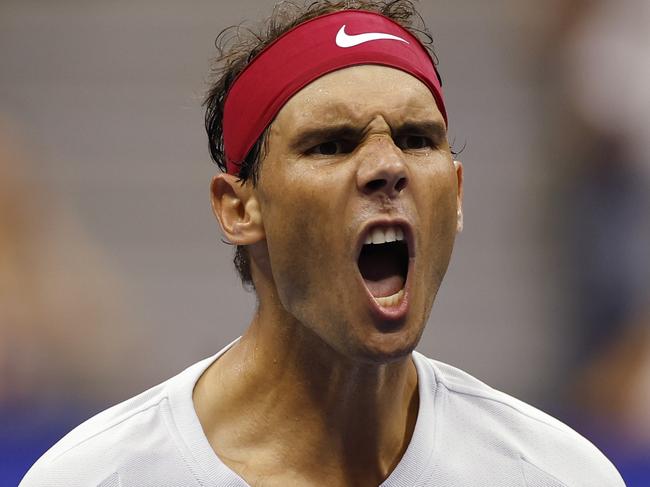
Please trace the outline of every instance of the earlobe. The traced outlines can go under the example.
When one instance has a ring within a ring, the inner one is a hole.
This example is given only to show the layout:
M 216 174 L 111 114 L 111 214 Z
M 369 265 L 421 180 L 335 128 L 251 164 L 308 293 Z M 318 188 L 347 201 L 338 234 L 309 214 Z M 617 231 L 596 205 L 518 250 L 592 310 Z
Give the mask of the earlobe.
M 463 166 L 461 162 L 455 160 L 454 164 L 457 180 L 457 233 L 461 233 L 463 229 L 464 224 L 463 219 L 463 210 L 462 206 L 463 200 Z
M 257 198 L 250 182 L 241 184 L 236 176 L 223 173 L 214 176 L 211 185 L 211 199 L 213 211 L 227 240 L 236 245 L 249 245 L 257 242 L 265 238 L 261 212 Z

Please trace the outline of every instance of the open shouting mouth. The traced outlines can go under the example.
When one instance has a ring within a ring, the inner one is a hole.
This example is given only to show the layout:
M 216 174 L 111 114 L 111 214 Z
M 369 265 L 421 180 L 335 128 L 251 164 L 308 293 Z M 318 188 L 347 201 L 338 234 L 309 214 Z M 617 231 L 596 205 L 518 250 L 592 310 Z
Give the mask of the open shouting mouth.
M 413 234 L 411 226 L 403 220 L 370 221 L 361 234 L 357 261 L 359 272 L 371 304 L 371 308 L 376 316 L 383 320 L 395 320 L 403 318 L 408 309 L 408 276 L 411 268 L 414 255 Z

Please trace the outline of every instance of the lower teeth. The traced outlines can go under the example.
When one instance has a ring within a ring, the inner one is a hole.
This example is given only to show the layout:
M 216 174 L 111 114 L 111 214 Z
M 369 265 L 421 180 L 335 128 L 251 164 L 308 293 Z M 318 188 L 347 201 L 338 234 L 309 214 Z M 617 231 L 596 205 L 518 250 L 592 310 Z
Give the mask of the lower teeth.
M 400 303 L 404 294 L 404 290 L 402 289 L 394 294 L 390 296 L 384 297 L 374 297 L 375 301 L 382 307 L 391 307 L 395 306 Z

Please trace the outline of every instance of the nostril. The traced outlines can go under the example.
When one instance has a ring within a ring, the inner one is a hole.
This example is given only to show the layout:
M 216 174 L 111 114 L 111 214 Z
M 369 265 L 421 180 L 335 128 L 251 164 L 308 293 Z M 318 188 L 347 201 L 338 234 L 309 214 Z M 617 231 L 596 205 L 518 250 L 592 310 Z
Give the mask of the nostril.
M 403 177 L 399 179 L 395 185 L 395 189 L 397 192 L 401 192 L 405 187 L 407 185 L 407 181 L 406 177 Z
M 371 193 L 382 188 L 386 185 L 387 181 L 383 179 L 374 179 L 376 180 L 369 181 L 366 185 L 367 191 L 368 189 Z

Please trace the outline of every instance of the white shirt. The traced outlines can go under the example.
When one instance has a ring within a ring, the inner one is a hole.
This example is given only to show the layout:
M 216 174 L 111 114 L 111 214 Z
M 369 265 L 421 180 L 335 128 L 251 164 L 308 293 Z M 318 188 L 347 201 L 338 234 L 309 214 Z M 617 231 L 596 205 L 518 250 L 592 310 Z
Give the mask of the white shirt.
M 589 442 L 561 422 L 520 401 L 493 389 L 460 370 L 412 352 L 418 375 L 419 410 L 412 438 L 402 459 L 381 487 L 447 486 L 522 487 L 607 487 L 624 486 L 622 479 L 611 463 Z M 73 430 L 46 452 L 27 473 L 19 487 L 206 487 L 213 486 L 248 487 L 247 483 L 218 458 L 205 436 L 193 405 L 192 391 L 201 374 L 231 346 L 233 342 L 218 353 L 191 366 L 176 376 L 126 401 L 97 414 Z

